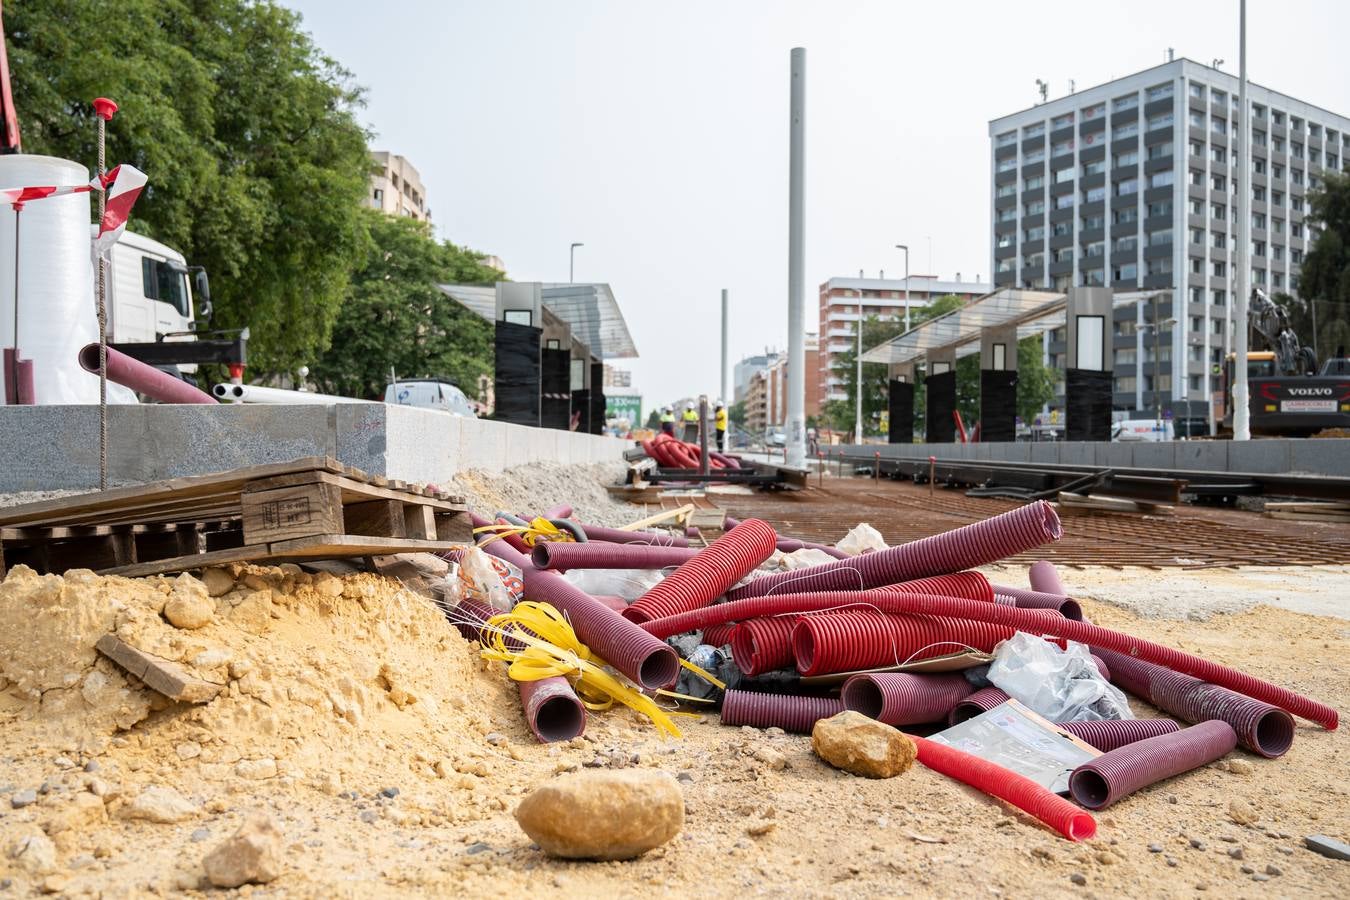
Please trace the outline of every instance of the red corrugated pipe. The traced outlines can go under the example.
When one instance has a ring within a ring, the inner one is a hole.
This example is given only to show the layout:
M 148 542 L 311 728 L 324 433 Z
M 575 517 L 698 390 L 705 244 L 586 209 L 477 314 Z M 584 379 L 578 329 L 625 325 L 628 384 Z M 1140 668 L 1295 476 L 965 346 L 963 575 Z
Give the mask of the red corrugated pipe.
M 1108 752 L 1123 746 L 1150 738 L 1179 731 L 1181 727 L 1174 720 L 1161 718 L 1145 719 L 1124 719 L 1066 722 L 1057 723 L 1057 727 L 1072 734 L 1098 750 Z
M 573 569 L 659 569 L 683 564 L 698 554 L 698 549 L 683 547 L 664 547 L 641 544 L 619 544 L 594 541 L 585 543 L 545 542 L 536 545 L 530 555 L 535 568 L 564 572 Z
M 731 600 L 777 593 L 867 589 L 921 577 L 951 573 L 993 562 L 1059 539 L 1063 531 L 1053 507 L 1045 501 L 1039 501 L 955 530 L 895 547 L 831 563 L 783 573 L 762 576 L 731 592 Z
M 817 720 L 834 716 L 843 710 L 843 702 L 836 698 L 800 696 L 760 693 L 733 689 L 726 691 L 721 711 L 722 725 L 735 726 L 747 725 L 758 728 L 777 727 L 794 733 L 810 733 Z
M 1070 840 L 1079 841 L 1092 839 L 1096 832 L 1096 824 L 1091 815 L 1024 776 L 956 748 L 911 735 L 917 746 L 919 761 L 930 768 L 1005 801 L 1035 817 Z
M 737 623 L 724 623 L 712 626 L 702 631 L 702 644 L 718 647 L 723 647 L 731 643 Z
M 718 624 L 768 616 L 842 609 L 859 604 L 866 605 L 864 592 L 830 592 L 826 593 L 788 594 L 751 598 L 711 606 L 674 616 L 643 623 L 643 628 L 662 638 Z M 976 600 L 988 600 L 989 587 L 979 573 L 958 573 L 954 575 L 922 579 L 877 589 L 874 593 L 901 594 L 936 594 Z M 1051 611 L 1041 611 L 1046 616 L 1060 618 Z
M 751 519 L 728 531 L 649 590 L 625 611 L 624 616 L 630 621 L 640 623 L 700 608 L 709 604 L 771 555 L 775 547 L 776 536 L 771 526 L 761 520 Z
M 793 662 L 792 632 L 796 624 L 796 617 L 786 616 L 746 620 L 735 628 L 731 641 L 733 658 L 738 669 L 746 676 L 755 676 L 766 672 L 790 667 Z
M 1012 599 L 1012 605 L 1022 608 L 1039 609 L 1052 609 L 1058 611 L 1066 618 L 1082 621 L 1083 616 L 1081 605 L 1075 600 L 1063 595 L 1050 594 L 1002 585 L 992 585 L 994 594 Z
M 594 595 L 594 598 L 603 605 L 616 612 L 620 612 L 627 607 L 628 603 L 624 598 L 614 595 Z
M 1050 561 L 1041 560 L 1032 564 L 1028 573 L 1029 584 L 1031 589 L 1038 592 L 1055 595 L 1067 595 L 1067 592 L 1054 565 Z
M 587 524 L 581 526 L 590 542 L 606 542 L 624 544 L 647 544 L 662 546 L 689 547 L 689 541 L 685 536 L 655 531 L 630 531 Z
M 976 691 L 961 699 L 951 710 L 948 717 L 948 724 L 954 725 L 975 717 L 1000 705 L 1009 699 L 1009 695 L 997 687 L 991 686 Z
M 792 634 L 792 646 L 797 668 L 801 674 L 811 676 L 891 666 L 952 654 L 968 648 L 990 653 L 999 642 L 1014 636 L 1015 628 L 947 617 L 889 615 L 865 609 L 833 613 L 814 614 L 800 618 Z
M 1091 809 L 1103 809 L 1139 789 L 1219 759 L 1235 748 L 1238 736 L 1227 722 L 1212 720 L 1173 733 L 1160 735 L 1122 746 L 1078 767 L 1069 778 L 1070 793 L 1079 804 Z
M 972 693 L 972 686 L 961 674 L 867 673 L 850 677 L 843 686 L 841 696 L 845 709 L 852 710 L 892 726 L 921 724 L 945 720 L 956 704 Z
M 806 541 L 779 535 L 776 544 L 777 549 L 785 553 L 790 553 L 800 549 L 814 549 L 822 551 L 839 560 L 851 559 L 850 555 L 832 546 Z M 741 524 L 741 520 L 728 516 L 724 520 L 724 525 L 728 530 Z
M 544 743 L 569 740 L 584 734 L 586 722 L 585 709 L 566 677 L 557 676 L 538 680 L 517 682 L 527 723 L 537 739 Z

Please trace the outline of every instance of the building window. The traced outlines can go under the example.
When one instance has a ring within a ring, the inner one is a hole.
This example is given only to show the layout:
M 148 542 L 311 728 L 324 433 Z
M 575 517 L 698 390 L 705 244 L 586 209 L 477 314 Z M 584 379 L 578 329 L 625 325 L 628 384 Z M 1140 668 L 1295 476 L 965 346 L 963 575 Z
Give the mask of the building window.
M 1253 283 L 1259 285 L 1265 285 L 1266 281 L 1265 274 L 1266 276 L 1265 269 L 1252 269 L 1252 275 Z
M 1150 177 L 1149 182 L 1149 188 L 1156 188 L 1169 186 L 1174 183 L 1174 172 L 1170 170 L 1153 173 Z
M 1271 146 L 1273 151 L 1279 153 L 1285 152 L 1285 139 L 1277 135 L 1271 138 Z
M 1253 213 L 1252 218 L 1252 225 L 1254 228 L 1265 229 L 1267 220 L 1265 213 Z
M 1055 198 L 1055 209 L 1064 209 L 1072 207 L 1074 203 L 1074 194 L 1063 194 Z
M 1127 151 L 1118 153 L 1113 156 L 1113 167 L 1117 168 L 1126 167 L 1132 167 L 1138 165 L 1138 153 L 1135 151 Z
M 1200 275 L 1203 274 L 1203 267 L 1204 263 L 1203 259 L 1195 257 L 1190 257 L 1190 270 L 1192 274 Z
M 1296 248 L 1290 248 L 1290 260 L 1293 264 L 1300 265 L 1302 264 L 1304 256 L 1303 250 Z
M 1001 160 L 997 163 L 996 171 L 1001 173 L 1015 169 L 1017 166 L 1017 161 L 1016 157 L 1009 157 L 1009 158 Z
M 1053 260 L 1057 263 L 1071 263 L 1073 260 L 1073 252 L 1072 248 L 1061 248 L 1053 251 Z
M 1043 148 L 1038 148 L 1025 154 L 1023 158 L 1023 164 L 1027 165 L 1041 162 L 1045 156 L 1045 152 Z
M 1293 211 L 1300 212 L 1304 210 L 1304 201 L 1302 197 L 1296 196 L 1291 196 L 1290 207 Z
M 1202 199 L 1194 198 L 1190 198 L 1189 203 L 1189 213 L 1192 215 L 1199 216 L 1204 214 L 1204 202 Z
M 1044 122 L 1029 125 L 1023 128 L 1022 133 L 1023 138 L 1031 138 L 1039 136 L 1043 134 L 1045 129 Z
M 1084 256 L 1088 258 L 1100 257 L 1104 255 L 1105 249 L 1105 243 L 1102 241 L 1090 242 L 1084 246 Z
M 1271 191 L 1271 202 L 1273 206 L 1281 206 L 1284 204 L 1285 194 L 1281 191 Z
M 1189 151 L 1191 156 L 1199 157 L 1203 157 L 1204 153 L 1204 145 L 1202 142 L 1195 140 L 1189 140 Z
M 1327 153 L 1326 167 L 1333 170 L 1339 167 L 1340 159 L 1338 155 L 1331 153 Z
M 996 273 L 1003 274 L 1012 272 L 1014 267 L 1014 260 L 1011 258 L 1006 258 L 997 261 L 995 267 Z
M 1226 102 L 1227 94 L 1221 90 L 1213 89 L 1212 92 L 1212 103 L 1222 106 Z
M 1302 238 L 1303 234 L 1303 227 L 1301 223 L 1293 222 L 1290 226 L 1290 231 L 1291 237 L 1298 238 Z
M 1042 268 L 1044 264 L 1044 257 L 1043 253 L 1037 252 L 1024 257 L 1024 268 Z
M 996 221 L 999 222 L 1009 222 L 1015 220 L 1016 216 L 1016 209 L 1011 207 L 1000 210 L 998 213 Z
M 1252 135 L 1252 141 L 1254 146 L 1266 146 L 1267 142 L 1267 136 L 1265 131 L 1253 130 Z
M 1024 190 L 1030 191 L 1035 190 L 1041 190 L 1044 185 L 1044 181 L 1043 177 L 1039 175 L 1035 175 L 1025 179 L 1024 184 Z
M 1205 175 L 1204 171 L 1199 169 L 1190 169 L 1190 184 L 1194 186 L 1203 186 Z
M 1203 245 L 1204 241 L 1205 233 L 1203 228 L 1195 227 L 1190 227 L 1190 243 L 1197 245 Z
M 1104 217 L 1100 214 L 1082 216 L 1080 222 L 1080 227 L 1084 230 L 1094 230 L 1104 228 Z
M 1003 249 L 1012 246 L 1013 242 L 1013 235 L 1008 233 L 997 234 L 996 241 L 996 249 Z
M 1117 336 L 1128 337 L 1136 335 L 1136 322 L 1132 319 L 1118 319 L 1114 321 L 1114 334 Z
M 1105 187 L 1100 187 L 1089 188 L 1083 192 L 1083 196 L 1084 202 L 1089 203 L 1102 201 L 1105 196 Z
M 1082 168 L 1084 177 L 1103 173 L 1105 169 L 1105 160 L 1103 159 L 1084 163 Z
M 1112 277 L 1114 282 L 1135 282 L 1137 279 L 1137 267 L 1135 263 L 1128 263 L 1114 267 Z
M 1098 267 L 1091 269 L 1085 269 L 1080 272 L 1081 286 L 1098 287 L 1104 286 L 1104 271 Z
M 1218 174 L 1211 174 L 1211 188 L 1215 191 L 1225 191 L 1227 182 L 1225 176 Z
M 1189 122 L 1191 127 L 1198 128 L 1203 128 L 1205 123 L 1205 116 L 1203 112 L 1196 110 L 1191 110 L 1189 114 Z
M 1291 169 L 1291 182 L 1296 185 L 1302 185 L 1304 182 L 1304 172 L 1300 169 Z
M 1211 157 L 1212 161 L 1223 164 L 1226 160 L 1226 152 L 1224 147 L 1213 146 L 1211 149 Z
M 1044 240 L 1045 232 L 1044 226 L 1035 226 L 1025 230 L 1025 240 L 1029 242 L 1033 241 Z M 1008 243 L 1011 243 L 1011 236 L 1008 236 Z
M 1171 256 L 1147 260 L 1147 275 L 1151 276 L 1155 275 L 1172 273 L 1172 261 Z
M 1133 121 L 1113 127 L 1112 140 L 1119 140 L 1137 135 L 1139 131 L 1139 125 L 1137 121 Z
M 1151 101 L 1173 96 L 1174 85 L 1171 81 L 1163 84 L 1158 85 L 1148 88 L 1146 92 L 1147 100 Z
M 1199 304 L 1203 303 L 1204 289 L 1199 286 L 1192 286 L 1189 290 L 1189 302 L 1195 304 Z
M 1253 200 L 1259 202 L 1264 202 L 1266 199 L 1266 189 L 1261 186 L 1253 186 Z
M 1056 222 L 1052 224 L 1052 237 L 1068 236 L 1071 232 L 1071 222 Z
M 1112 245 L 1112 251 L 1115 254 L 1128 253 L 1136 253 L 1138 245 L 1138 241 L 1137 237 L 1133 235 L 1116 237 Z
M 1226 219 L 1226 206 L 1218 203 L 1211 203 L 1211 218 L 1218 220 L 1222 220 Z
M 1156 201 L 1148 204 L 1148 218 L 1165 217 L 1170 217 L 1172 213 L 1172 204 L 1170 200 L 1165 201 Z
M 1211 129 L 1214 133 L 1221 134 L 1227 134 L 1227 124 L 1224 118 L 1217 116 L 1211 116 Z
M 1284 232 L 1285 220 L 1278 218 L 1272 219 L 1272 232 L 1276 234 L 1283 234 Z
M 1166 112 L 1149 117 L 1148 122 L 1148 129 L 1153 130 L 1161 128 L 1170 127 L 1175 119 L 1171 112 Z
M 1125 376 L 1115 378 L 1115 391 L 1121 393 L 1135 393 L 1137 381 L 1135 376 Z
M 1138 211 L 1137 207 L 1128 207 L 1112 211 L 1112 225 L 1118 225 L 1132 223 L 1137 221 L 1138 217 Z
M 1264 159 L 1256 158 L 1253 161 L 1253 174 L 1262 175 L 1266 174 L 1266 162 Z
M 1016 193 L 1016 185 L 1012 183 L 1000 186 L 996 190 L 996 198 L 1002 198 L 1012 196 Z
M 1104 116 L 1105 112 L 1105 103 L 1099 103 L 1086 108 L 1082 112 L 1082 117 L 1084 121 L 1092 120 Z
M 1173 152 L 1173 144 L 1169 141 L 1151 145 L 1147 149 L 1147 159 L 1152 160 L 1160 159 L 1172 156 Z
M 1138 94 L 1130 94 L 1124 96 L 1115 98 L 1112 102 L 1112 108 L 1116 111 L 1128 110 L 1138 106 Z
M 1011 131 L 998 135 L 995 139 L 995 147 L 1001 147 L 1007 146 L 1016 142 L 1017 136 L 1016 131 Z
M 1226 247 L 1226 233 L 1221 231 L 1212 232 L 1212 246 L 1218 249 L 1222 249 Z
M 1226 273 L 1226 264 L 1222 261 L 1212 261 L 1212 275 L 1216 277 L 1224 277 Z
M 1253 256 L 1265 257 L 1266 253 L 1266 242 L 1264 241 L 1257 240 L 1252 242 L 1252 252 Z
M 1074 169 L 1070 167 L 1055 170 L 1053 178 L 1055 183 L 1062 183 L 1072 181 L 1074 177 Z
M 1114 196 L 1124 196 L 1137 193 L 1138 189 L 1138 180 L 1132 178 L 1114 183 Z
M 1037 215 L 1043 213 L 1045 208 L 1044 201 L 1040 200 L 1035 200 L 1028 202 L 1025 206 L 1025 215 Z
M 1226 303 L 1226 291 L 1222 289 L 1213 289 L 1211 293 L 1212 296 L 1211 301 L 1215 306 L 1224 306 Z
M 1150 247 L 1155 247 L 1172 244 L 1173 234 L 1171 229 L 1162 229 L 1157 231 L 1149 232 L 1146 235 L 1146 245 Z
M 1074 146 L 1073 139 L 1052 143 L 1051 150 L 1051 156 L 1058 156 L 1072 153 Z
M 1136 350 L 1132 348 L 1123 348 L 1114 350 L 1114 365 L 1118 367 L 1125 365 L 1134 365 L 1136 362 Z
M 1205 97 L 1206 89 L 1204 85 L 1192 81 L 1189 84 L 1189 93 L 1191 97 L 1202 99 Z

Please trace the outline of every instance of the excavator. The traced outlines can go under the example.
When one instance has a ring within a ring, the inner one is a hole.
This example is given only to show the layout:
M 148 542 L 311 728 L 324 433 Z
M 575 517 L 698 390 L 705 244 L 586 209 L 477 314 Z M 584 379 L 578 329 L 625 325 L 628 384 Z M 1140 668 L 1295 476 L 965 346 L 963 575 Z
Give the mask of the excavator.
M 1287 313 L 1262 290 L 1253 288 L 1248 308 L 1248 325 L 1253 338 L 1264 344 L 1265 349 L 1251 351 L 1247 355 L 1251 434 L 1263 436 L 1306 437 L 1328 429 L 1350 429 L 1350 363 L 1343 351 L 1325 363 L 1319 373 L 1317 357 L 1313 348 L 1303 345 L 1290 323 Z M 1230 353 L 1225 361 L 1223 372 L 1224 405 L 1223 430 L 1231 436 L 1234 407 L 1232 390 L 1236 373 L 1236 355 Z

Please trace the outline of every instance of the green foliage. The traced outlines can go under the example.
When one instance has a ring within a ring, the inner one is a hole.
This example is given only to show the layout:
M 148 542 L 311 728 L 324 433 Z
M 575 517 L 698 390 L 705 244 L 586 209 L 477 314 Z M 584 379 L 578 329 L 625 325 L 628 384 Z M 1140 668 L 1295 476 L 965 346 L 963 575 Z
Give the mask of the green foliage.
M 646 428 L 653 431 L 659 431 L 661 426 L 660 419 L 660 414 L 658 409 L 653 408 L 649 413 L 645 425 Z
M 834 430 L 852 432 L 856 422 L 857 355 L 856 350 L 857 322 L 853 328 L 854 339 L 850 341 L 849 349 L 836 357 L 832 370 L 834 375 L 842 380 L 848 399 L 844 401 L 827 401 L 822 410 L 821 419 Z M 878 416 L 887 406 L 887 365 L 863 362 L 863 420 L 865 434 L 878 434 Z M 884 319 L 870 315 L 864 322 L 862 332 L 864 352 L 903 332 L 903 320 L 891 317 Z
M 1053 401 L 1056 376 L 1055 370 L 1044 364 L 1042 342 L 1039 336 L 1033 335 L 1018 341 L 1018 364 L 1017 413 L 1025 424 L 1030 425 L 1045 405 Z
M 300 29 L 299 15 L 265 0 L 46 0 L 13 4 L 6 9 L 14 98 L 26 151 L 68 158 L 94 165 L 97 135 L 89 102 L 98 95 L 112 98 L 122 107 L 108 127 L 107 164 L 129 162 L 146 172 L 150 184 L 133 211 L 130 227 L 173 246 L 211 274 L 216 328 L 249 327 L 252 374 L 290 372 L 315 361 L 326 347 L 354 264 L 368 252 L 365 220 L 359 214 L 371 166 L 364 133 L 353 115 L 362 98 L 347 72 L 320 52 Z
M 438 283 L 489 284 L 501 279 L 503 274 L 482 264 L 482 255 L 434 240 L 428 225 L 403 217 L 392 217 L 367 208 L 360 214 L 371 241 L 353 277 L 333 332 L 332 346 L 313 367 L 311 375 L 324 392 L 370 399 L 382 399 L 391 369 L 401 378 L 437 377 L 450 379 L 471 397 L 476 396 L 478 376 L 493 373 L 493 325 L 438 290 Z
M 729 423 L 740 429 L 745 428 L 746 412 L 745 400 L 734 402 L 727 410 Z M 659 416 L 658 418 L 658 427 L 659 425 Z
M 1322 185 L 1309 194 L 1310 210 L 1308 220 L 1321 230 L 1303 262 L 1298 287 L 1299 294 L 1306 301 L 1296 310 L 1291 309 L 1294 327 L 1303 341 L 1311 345 L 1313 341 L 1313 307 L 1309 304 L 1316 303 L 1316 350 L 1321 361 L 1350 346 L 1350 174 L 1327 172 Z

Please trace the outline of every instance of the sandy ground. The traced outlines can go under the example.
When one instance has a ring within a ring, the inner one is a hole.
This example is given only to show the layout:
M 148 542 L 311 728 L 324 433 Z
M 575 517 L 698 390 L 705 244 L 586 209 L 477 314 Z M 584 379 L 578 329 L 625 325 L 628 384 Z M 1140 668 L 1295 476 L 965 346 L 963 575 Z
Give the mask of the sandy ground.
M 216 576 L 208 625 L 187 631 L 164 621 L 166 603 L 203 597 L 195 578 L 105 579 L 74 571 L 61 579 L 16 569 L 0 588 L 0 893 L 114 897 L 209 893 L 200 861 L 253 811 L 268 811 L 285 834 L 284 874 L 269 885 L 238 892 L 284 897 L 491 896 L 533 891 L 593 896 L 1027 897 L 1096 896 L 1350 896 L 1350 864 L 1318 857 L 1301 846 L 1307 833 L 1350 839 L 1346 736 L 1302 722 L 1292 750 L 1279 761 L 1233 752 L 1251 766 L 1211 765 L 1135 795 L 1098 815 L 1099 837 L 1088 844 L 1072 844 L 1003 805 L 920 767 L 884 782 L 854 778 L 820 763 L 804 736 L 720 726 L 715 715 L 684 724 L 684 738 L 665 740 L 627 709 L 593 714 L 585 737 L 565 746 L 541 746 L 527 733 L 515 691 L 497 664 L 484 664 L 430 602 L 370 574 L 335 580 L 287 569 L 242 567 Z M 1350 626 L 1342 619 L 1244 603 L 1251 595 L 1315 597 L 1314 579 L 1346 597 L 1344 570 L 1167 573 L 1083 569 L 1062 573 L 1092 620 L 1231 664 L 1344 709 L 1350 707 Z M 633 862 L 560 863 L 541 854 L 509 814 L 531 786 L 587 764 L 654 767 L 679 776 L 688 818 L 679 838 Z M 93 652 L 91 643 L 108 630 L 227 686 L 221 697 L 201 706 L 165 705 Z M 1188 591 L 1240 599 L 1197 620 L 1168 600 L 1165 617 L 1142 618 L 1138 597 L 1175 598 Z M 126 818 L 146 787 L 171 788 L 186 804 L 177 822 Z M 1234 802 L 1256 809 L 1257 822 L 1240 826 L 1229 813 Z M 50 847 L 50 865 L 25 853 Z M 1025 584 L 1020 568 L 999 578 Z

